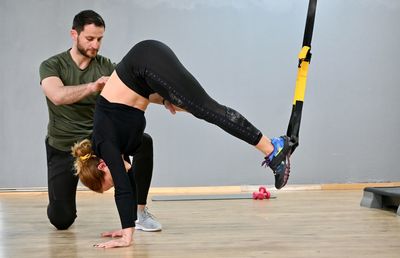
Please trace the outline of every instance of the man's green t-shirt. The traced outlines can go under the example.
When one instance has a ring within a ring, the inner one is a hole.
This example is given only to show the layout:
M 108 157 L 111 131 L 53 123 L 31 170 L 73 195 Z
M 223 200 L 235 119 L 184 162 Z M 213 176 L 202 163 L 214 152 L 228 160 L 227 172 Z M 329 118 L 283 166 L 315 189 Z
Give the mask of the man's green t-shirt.
M 95 104 L 98 93 L 95 93 L 73 104 L 55 106 L 46 96 L 49 115 L 48 132 L 47 131 L 48 142 L 51 146 L 62 151 L 70 151 L 71 147 L 74 143 L 90 137 L 93 127 L 93 119 Z M 40 81 L 51 76 L 55 76 L 60 78 L 64 85 L 79 85 L 93 82 L 103 76 L 110 76 L 116 66 L 109 59 L 99 55 L 92 59 L 88 67 L 82 70 L 76 64 L 73 60 L 68 50 L 52 57 L 42 62 L 40 66 Z

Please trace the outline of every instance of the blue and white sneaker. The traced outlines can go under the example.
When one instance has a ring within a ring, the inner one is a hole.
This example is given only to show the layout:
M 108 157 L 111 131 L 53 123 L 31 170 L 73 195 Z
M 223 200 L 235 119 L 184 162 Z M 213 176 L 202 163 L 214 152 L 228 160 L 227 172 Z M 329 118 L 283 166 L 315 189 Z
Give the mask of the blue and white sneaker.
M 273 152 L 265 158 L 266 159 L 262 162 L 262 166 L 270 167 L 274 173 L 275 179 L 275 185 L 276 189 L 280 189 L 285 186 L 288 180 L 290 172 L 290 160 L 289 160 L 291 153 L 289 143 L 290 138 L 287 136 L 281 136 L 276 138 L 271 139 L 271 143 L 273 144 L 274 148 Z
M 153 215 L 149 212 L 147 207 L 142 211 L 138 210 L 137 214 L 137 218 L 138 218 L 135 223 L 136 224 L 135 229 L 144 231 L 149 232 L 153 232 L 160 231 L 162 230 L 162 226 L 156 219 L 154 215 Z

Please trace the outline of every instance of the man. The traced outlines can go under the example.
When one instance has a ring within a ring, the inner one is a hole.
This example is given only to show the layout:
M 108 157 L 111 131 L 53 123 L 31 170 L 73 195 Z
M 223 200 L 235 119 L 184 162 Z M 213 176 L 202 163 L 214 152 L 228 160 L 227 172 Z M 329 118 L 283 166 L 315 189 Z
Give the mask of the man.
M 73 160 L 71 149 L 74 143 L 91 137 L 93 125 L 93 117 L 96 99 L 114 69 L 114 64 L 108 59 L 98 54 L 105 30 L 105 23 L 101 16 L 92 10 L 86 10 L 79 13 L 74 17 L 72 29 L 70 33 L 73 40 L 72 48 L 45 60 L 40 66 L 40 75 L 41 85 L 46 98 L 49 114 L 49 120 L 46 141 L 48 176 L 48 187 L 49 203 L 47 209 L 47 214 L 50 221 L 58 230 L 68 229 L 76 219 L 76 193 L 78 178 L 74 175 Z M 153 149 L 151 137 L 146 134 L 143 138 L 141 147 L 132 159 L 132 171 L 135 176 L 138 200 L 136 228 L 146 231 L 161 231 L 161 226 L 147 210 L 146 201 L 152 177 L 153 161 Z

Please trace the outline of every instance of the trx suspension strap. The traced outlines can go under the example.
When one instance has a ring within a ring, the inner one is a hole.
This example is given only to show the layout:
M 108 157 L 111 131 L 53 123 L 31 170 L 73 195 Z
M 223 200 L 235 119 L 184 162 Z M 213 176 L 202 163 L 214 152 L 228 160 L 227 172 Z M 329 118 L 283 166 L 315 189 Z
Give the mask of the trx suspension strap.
M 303 105 L 309 64 L 311 59 L 311 43 L 313 31 L 316 8 L 317 0 L 310 0 L 308 7 L 307 17 L 304 35 L 302 48 L 298 56 L 299 60 L 297 77 L 296 82 L 292 111 L 287 131 L 287 134 L 290 138 L 291 153 L 293 153 L 296 148 L 299 144 L 299 132 Z

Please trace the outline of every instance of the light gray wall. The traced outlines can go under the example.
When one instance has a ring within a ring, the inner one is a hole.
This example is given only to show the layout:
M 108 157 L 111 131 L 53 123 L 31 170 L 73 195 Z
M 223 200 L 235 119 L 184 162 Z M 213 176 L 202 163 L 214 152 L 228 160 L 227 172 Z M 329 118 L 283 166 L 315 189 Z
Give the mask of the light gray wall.
M 73 16 L 82 9 L 94 9 L 102 15 L 107 25 L 101 53 L 117 63 L 132 45 L 141 40 L 151 38 L 163 41 L 171 47 L 185 65 L 215 99 L 240 111 L 269 137 L 285 133 L 290 113 L 296 72 L 297 56 L 302 40 L 308 1 L 304 0 L 236 0 L 135 0 L 93 1 L 71 0 L 28 0 L 24 1 L 0 0 L 0 7 L 0 84 L 0 142 L 0 188 L 46 186 L 46 169 L 44 141 L 47 122 L 47 109 L 39 83 L 38 68 L 41 61 L 70 47 L 71 43 L 69 32 Z M 311 63 L 301 130 L 301 142 L 292 159 L 292 172 L 290 180 L 291 184 L 400 181 L 396 159 L 399 146 L 400 119 L 397 102 L 400 95 L 399 79 L 400 41 L 400 3 L 396 0 L 375 1 L 371 0 L 335 1 L 319 0 L 313 42 L 313 59 Z M 218 128 L 183 113 L 173 117 L 160 106 L 152 106 L 147 113 L 147 131 L 153 136 L 155 145 L 155 162 L 153 186 L 205 186 L 218 185 L 273 184 L 273 177 L 271 171 L 259 168 L 263 156 L 246 144 L 228 135 Z

